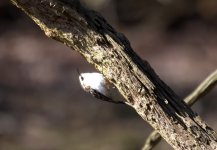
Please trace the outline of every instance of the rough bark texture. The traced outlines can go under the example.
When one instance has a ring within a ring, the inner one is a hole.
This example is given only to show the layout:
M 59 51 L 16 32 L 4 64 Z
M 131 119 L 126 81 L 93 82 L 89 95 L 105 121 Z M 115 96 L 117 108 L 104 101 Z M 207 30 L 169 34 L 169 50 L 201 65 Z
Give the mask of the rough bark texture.
M 124 35 L 117 32 L 97 13 L 83 8 L 77 0 L 11 0 L 13 3 L 24 11 L 38 24 L 48 37 L 50 37 L 64 43 L 84 56 L 89 63 L 94 64 L 97 69 L 108 79 L 114 84 L 126 99 L 127 103 L 137 111 L 140 116 L 150 124 L 153 128 L 157 130 L 166 141 L 175 149 L 217 149 L 217 141 L 215 132 L 202 121 L 199 116 L 192 111 L 164 82 L 162 82 L 147 62 L 145 62 L 140 58 L 136 54 L 132 49 L 129 42 L 124 36 Z
M 213 72 L 202 82 L 200 84 L 194 91 L 187 96 L 184 100 L 188 105 L 188 106 L 192 106 L 197 100 L 208 93 L 208 91 L 212 89 L 217 83 L 217 70 L 216 70 Z M 146 140 L 146 141 L 142 149 L 143 150 L 149 150 L 151 149 L 159 143 L 161 139 L 161 137 L 157 131 L 153 131 Z

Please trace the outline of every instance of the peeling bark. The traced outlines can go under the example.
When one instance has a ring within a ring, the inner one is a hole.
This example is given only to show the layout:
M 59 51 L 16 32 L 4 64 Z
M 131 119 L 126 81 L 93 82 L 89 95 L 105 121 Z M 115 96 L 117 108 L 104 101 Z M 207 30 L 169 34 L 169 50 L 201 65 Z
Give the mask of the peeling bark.
M 165 140 L 175 149 L 193 149 L 197 150 L 202 149 L 217 149 L 217 140 L 215 132 L 202 121 L 200 117 L 196 114 L 159 78 L 147 62 L 142 60 L 132 49 L 128 40 L 123 34 L 119 33 L 112 28 L 100 14 L 82 7 L 78 0 L 11 0 L 13 4 L 20 8 L 32 18 L 40 27 L 45 33 L 48 36 L 65 44 L 80 53 L 88 62 L 92 64 L 109 80 L 116 86 L 122 95 L 126 98 L 126 102 L 137 111 L 139 115 L 151 125 L 154 129 L 158 131 Z

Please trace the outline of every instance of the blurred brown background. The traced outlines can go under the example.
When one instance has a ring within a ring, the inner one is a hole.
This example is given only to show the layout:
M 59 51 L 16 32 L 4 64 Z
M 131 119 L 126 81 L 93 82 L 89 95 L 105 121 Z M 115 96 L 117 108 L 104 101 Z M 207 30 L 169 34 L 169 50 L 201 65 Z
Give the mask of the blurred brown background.
M 22 12 L 13 6 L 6 0 L 1 0 L 0 5 L 0 150 L 139 150 L 142 146 L 146 138 L 151 131 L 151 127 L 140 118 L 132 109 L 127 106 L 117 105 L 99 101 L 93 98 L 81 89 L 78 80 L 77 67 L 82 72 L 89 72 L 95 70 L 80 55 L 72 51 L 64 45 L 46 37 L 42 31 Z M 188 94 L 206 77 L 217 68 L 217 0 L 211 0 L 113 0 L 82 0 L 86 5 L 98 11 L 119 31 L 124 33 L 129 39 L 135 51 L 143 58 L 149 61 L 152 66 L 162 79 L 174 89 L 179 96 L 183 98 Z M 216 99 L 217 95 L 217 87 L 195 105 L 193 109 L 200 114 L 210 126 L 217 130 L 217 103 Z M 162 142 L 156 149 L 172 149 L 166 143 Z

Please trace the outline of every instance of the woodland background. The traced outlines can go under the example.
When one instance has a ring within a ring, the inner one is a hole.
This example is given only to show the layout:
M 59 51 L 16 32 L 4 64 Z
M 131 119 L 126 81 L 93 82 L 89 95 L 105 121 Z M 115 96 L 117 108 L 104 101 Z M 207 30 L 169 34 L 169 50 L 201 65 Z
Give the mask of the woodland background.
M 40 29 L 30 19 L 7 0 L 1 0 L 0 3 L 0 149 L 13 150 L 109 150 L 137 150 L 141 148 L 147 136 L 151 132 L 152 128 L 147 124 L 128 106 L 118 105 L 100 101 L 93 98 L 82 90 L 79 84 L 77 69 L 81 72 L 90 72 L 95 71 L 80 55 L 72 51 L 64 45 L 46 37 Z M 213 71 L 217 68 L 217 2 L 214 0 L 145 0 L 83 0 L 85 4 L 89 7 L 98 11 L 119 31 L 125 34 L 129 39 L 134 50 L 143 58 L 149 61 L 152 66 L 161 78 L 182 98 L 186 96 L 204 79 Z M 217 131 L 217 100 L 217 88 L 214 88 L 209 94 L 196 103 L 193 107 L 213 129 Z M 172 149 L 166 143 L 162 142 L 155 149 Z

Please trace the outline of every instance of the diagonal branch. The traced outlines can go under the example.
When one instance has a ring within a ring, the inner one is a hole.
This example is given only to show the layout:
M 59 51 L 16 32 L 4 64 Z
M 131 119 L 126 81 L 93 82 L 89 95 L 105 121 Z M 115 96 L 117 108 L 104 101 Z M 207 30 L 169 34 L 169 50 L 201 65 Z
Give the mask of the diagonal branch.
M 210 74 L 204 81 L 202 81 L 198 87 L 184 99 L 185 102 L 190 106 L 191 106 L 200 98 L 208 93 L 213 87 L 217 85 L 217 70 L 216 70 Z M 160 142 L 161 138 L 160 134 L 156 131 L 153 131 L 148 137 L 145 142 L 144 146 L 143 146 L 142 150 L 150 150 Z
M 135 109 L 142 118 L 150 124 L 153 128 L 159 132 L 164 139 L 175 149 L 217 149 L 217 141 L 215 132 L 201 120 L 201 118 L 196 114 L 159 78 L 147 62 L 144 62 L 132 49 L 129 42 L 125 36 L 117 31 L 107 23 L 105 19 L 97 13 L 89 10 L 81 6 L 78 0 L 11 0 L 16 6 L 20 8 L 34 20 L 40 27 L 44 31 L 46 35 L 65 44 L 82 55 L 87 61 L 95 66 L 107 79 L 113 83 L 124 97 L 129 105 Z
M 216 70 L 210 74 L 195 90 L 185 98 L 185 102 L 190 106 L 191 106 L 200 98 L 204 96 L 215 86 L 216 86 L 217 82 L 217 70 Z

